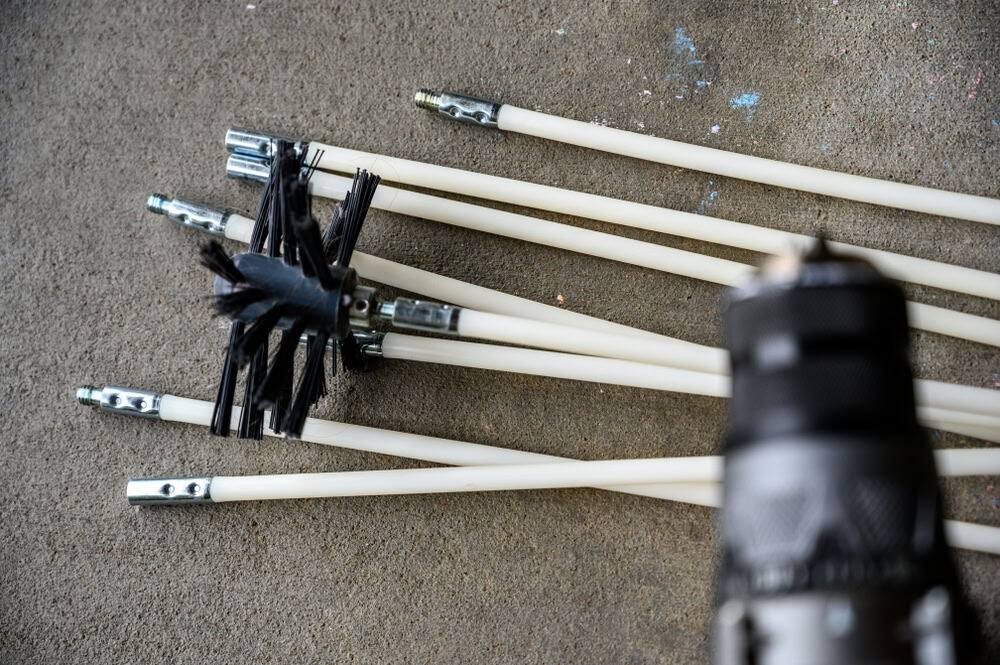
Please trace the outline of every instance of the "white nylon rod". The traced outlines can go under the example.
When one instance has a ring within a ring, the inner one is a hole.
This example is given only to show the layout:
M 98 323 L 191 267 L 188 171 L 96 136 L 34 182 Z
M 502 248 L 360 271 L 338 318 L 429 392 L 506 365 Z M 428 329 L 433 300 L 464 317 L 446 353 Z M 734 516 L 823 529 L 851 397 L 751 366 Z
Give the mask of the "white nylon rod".
M 815 240 L 806 236 L 758 226 L 549 186 L 359 151 L 312 142 L 308 155 L 309 161 L 322 151 L 318 166 L 322 169 L 347 173 L 363 168 L 381 176 L 384 180 L 543 210 L 685 237 L 772 254 L 779 254 Z M 831 241 L 830 246 L 843 253 L 866 258 L 886 274 L 896 279 L 993 299 L 1000 299 L 1000 274 Z
M 307 418 L 300 439 L 312 443 L 457 466 L 466 466 L 573 461 L 569 458 L 381 429 L 311 418 Z M 687 482 L 597 488 L 649 497 L 711 506 L 718 505 L 718 486 Z M 164 394 L 161 399 L 160 418 L 165 421 L 181 422 L 206 427 L 210 425 L 215 405 L 211 402 Z M 234 405 L 232 419 L 234 428 L 239 423 L 241 408 Z M 285 436 L 265 427 L 264 434 L 281 438 Z M 270 414 L 265 411 L 264 422 L 269 422 Z
M 373 196 L 372 207 L 590 255 L 730 286 L 740 284 L 754 272 L 755 268 L 749 265 L 535 218 L 527 216 L 381 185 Z M 923 304 L 908 302 L 912 327 L 1000 347 L 1000 321 Z M 351 180 L 334 174 L 314 172 L 310 180 L 310 190 L 314 195 L 341 200 L 350 187 Z
M 466 492 L 583 487 L 595 484 L 605 485 L 662 483 L 681 481 L 708 482 L 721 475 L 721 460 L 716 457 L 685 457 L 675 458 L 593 461 L 570 461 L 523 464 L 368 471 L 285 474 L 253 476 L 213 476 L 210 494 L 215 502 L 258 500 L 320 498 L 340 496 L 360 496 Z
M 371 205 L 375 208 L 520 240 L 558 248 L 726 285 L 736 284 L 748 278 L 755 270 L 753 266 L 606 233 L 580 228 L 523 215 L 407 190 L 381 185 L 376 189 Z M 324 172 L 313 172 L 309 185 L 312 195 L 340 200 L 350 188 L 351 179 Z
M 1000 224 L 1000 200 L 832 171 L 704 147 L 564 118 L 503 104 L 499 110 L 497 121 L 499 129 L 660 163 L 766 184 L 895 208 L 991 224 Z
M 1000 417 L 986 415 L 978 413 L 917 406 L 917 413 L 918 419 L 925 427 L 944 430 L 988 441 L 1000 443 Z
M 531 463 L 567 459 L 542 454 L 332 422 L 308 418 L 302 434 L 302 440 L 329 445 L 452 465 L 481 465 Z M 639 484 L 601 488 L 615 491 L 717 507 L 721 502 L 721 491 L 717 482 L 707 483 L 678 482 L 657 485 Z M 1000 473 L 1000 449 L 946 449 L 934 451 L 939 475 L 972 475 Z M 161 400 L 160 418 L 164 420 L 207 426 L 211 421 L 214 404 L 210 402 L 164 394 Z M 949 542 L 954 547 L 1000 553 L 996 538 L 978 525 L 946 520 Z M 234 406 L 233 422 L 239 422 L 240 408 Z M 281 436 L 266 428 L 263 432 L 271 436 Z M 265 412 L 265 423 L 270 416 Z
M 692 353 L 690 349 L 663 341 L 646 340 L 634 343 L 627 337 L 478 311 L 473 309 L 462 309 L 459 315 L 457 332 L 460 337 L 476 338 L 540 348 L 561 352 L 618 359 L 716 374 L 729 374 L 728 354 L 721 348 L 708 353 Z M 918 412 L 921 422 L 941 425 L 949 431 L 992 441 L 1000 441 L 1000 416 L 992 416 L 953 410 L 919 408 Z
M 944 530 L 949 543 L 952 547 L 994 554 L 1000 554 L 1000 528 L 980 524 L 964 522 L 953 520 L 944 520 Z
M 919 379 L 914 382 L 916 399 L 918 403 L 943 409 L 979 413 L 991 416 L 1000 416 L 1000 390 L 996 390 L 943 382 L 934 380 Z
M 584 355 L 618 359 L 724 375 L 728 370 L 728 355 L 720 349 L 718 353 L 694 353 L 684 344 L 676 344 L 671 340 L 635 340 L 626 336 L 585 330 L 579 328 L 484 312 L 463 307 L 459 314 L 457 329 L 458 336 L 483 339 Z
M 595 357 L 427 337 L 422 337 L 390 332 L 385 335 L 381 344 L 384 358 L 415 361 L 567 379 L 720 397 L 729 397 L 730 383 L 728 377 L 616 359 Z M 988 421 L 964 423 L 966 409 L 954 408 L 958 413 L 950 421 L 926 416 L 920 420 L 924 426 L 971 436 L 994 442 L 1000 442 L 1000 430 L 990 427 Z M 961 386 L 968 390 L 958 390 L 948 396 L 961 393 L 980 396 L 977 390 L 1000 401 L 1000 392 Z M 937 385 L 932 385 L 924 389 L 934 404 Z M 940 411 L 935 415 L 947 417 L 947 411 Z M 950 390 L 954 385 L 927 382 L 946 386 Z
M 382 353 L 385 358 L 417 361 L 576 380 L 720 397 L 729 395 L 729 378 L 724 376 L 615 359 L 586 356 L 427 337 L 420 337 L 390 332 L 382 339 Z
M 713 353 L 692 354 L 689 349 L 665 341 L 632 342 L 622 336 L 582 330 L 575 328 L 462 308 L 458 321 L 458 334 L 463 337 L 479 338 L 570 353 L 619 359 L 717 374 L 729 374 L 728 354 L 722 349 L 712 349 Z M 1000 434 L 1000 392 L 933 381 L 930 390 L 931 395 L 940 390 L 947 395 L 953 410 L 934 408 L 921 410 L 927 420 L 972 426 L 980 431 L 994 429 Z M 972 408 L 978 406 L 981 412 L 967 413 L 971 401 Z M 985 415 L 992 408 L 996 408 L 995 415 Z
M 518 316 L 528 315 L 539 320 L 566 325 L 573 325 L 590 330 L 631 335 L 637 338 L 687 345 L 693 353 L 705 356 L 691 362 L 706 371 L 726 365 L 726 352 L 719 348 L 700 345 L 557 308 L 414 268 L 355 251 L 351 263 L 364 278 L 465 307 L 487 309 L 497 313 Z M 969 411 L 993 415 L 1000 414 L 1000 391 L 928 380 L 918 379 L 915 383 L 918 402 L 926 406 L 961 412 Z M 226 237 L 245 243 L 249 241 L 253 220 L 233 213 L 226 227 Z M 984 432 L 959 431 L 958 433 L 992 441 L 996 439 L 981 436 Z M 930 428 L 940 419 L 938 414 L 923 421 Z M 946 422 L 966 422 L 952 418 Z

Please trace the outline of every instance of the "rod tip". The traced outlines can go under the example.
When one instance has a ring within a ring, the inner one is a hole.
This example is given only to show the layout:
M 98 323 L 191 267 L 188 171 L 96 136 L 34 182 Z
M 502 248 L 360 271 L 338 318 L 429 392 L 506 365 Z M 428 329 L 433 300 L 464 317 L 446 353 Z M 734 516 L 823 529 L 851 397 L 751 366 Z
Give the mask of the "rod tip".
M 102 389 L 90 385 L 86 385 L 77 389 L 76 395 L 77 401 L 81 404 L 88 406 L 99 406 L 101 402 Z
M 147 202 L 147 208 L 152 212 L 158 214 L 166 214 L 168 203 L 169 201 L 167 197 L 161 194 L 155 193 L 148 197 Z
M 428 89 L 420 89 L 415 93 L 414 100 L 417 107 L 435 111 L 439 110 L 442 100 L 442 94 Z

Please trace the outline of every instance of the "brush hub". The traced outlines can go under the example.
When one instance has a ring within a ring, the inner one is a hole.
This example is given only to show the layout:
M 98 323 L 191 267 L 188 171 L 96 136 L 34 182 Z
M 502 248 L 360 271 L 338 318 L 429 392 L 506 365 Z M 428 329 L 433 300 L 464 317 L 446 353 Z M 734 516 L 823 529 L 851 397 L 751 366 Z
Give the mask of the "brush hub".
M 282 259 L 254 253 L 242 253 L 234 256 L 233 261 L 246 279 L 246 283 L 234 286 L 220 276 L 215 279 L 214 294 L 220 295 L 244 288 L 255 288 L 266 292 L 266 297 L 244 308 L 233 319 L 251 324 L 274 306 L 280 305 L 288 308 L 288 313 L 279 322 L 278 327 L 288 329 L 296 319 L 304 321 L 309 330 L 324 330 L 340 340 L 348 334 L 351 309 L 357 276 L 352 268 L 334 265 L 328 266 L 333 279 L 334 289 L 325 289 L 316 278 L 304 277 L 300 265 L 288 265 Z

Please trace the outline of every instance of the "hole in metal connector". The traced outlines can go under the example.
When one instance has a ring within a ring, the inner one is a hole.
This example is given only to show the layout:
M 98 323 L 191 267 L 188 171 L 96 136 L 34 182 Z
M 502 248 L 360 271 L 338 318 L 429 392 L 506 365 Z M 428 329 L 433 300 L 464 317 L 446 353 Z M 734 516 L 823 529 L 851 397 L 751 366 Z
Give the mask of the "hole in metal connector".
M 166 482 L 160 489 L 160 493 L 166 496 L 170 496 L 174 491 L 174 486 Z
M 369 307 L 369 302 L 366 300 L 358 299 L 353 304 L 354 310 L 360 313 L 363 313 L 367 311 Z
M 191 482 L 187 487 L 187 493 L 192 496 L 197 494 L 201 489 L 199 483 Z
M 459 117 L 460 113 L 461 113 L 458 107 L 452 106 L 447 109 L 446 112 L 454 117 Z
M 475 120 L 481 124 L 487 123 L 488 117 L 484 112 L 478 112 L 474 114 Z
M 143 410 L 147 408 L 147 404 L 145 400 L 141 399 L 137 402 L 136 406 L 139 410 Z
M 109 398 L 109 403 L 113 406 L 117 406 L 120 404 L 121 400 L 120 396 L 116 394 L 112 394 Z

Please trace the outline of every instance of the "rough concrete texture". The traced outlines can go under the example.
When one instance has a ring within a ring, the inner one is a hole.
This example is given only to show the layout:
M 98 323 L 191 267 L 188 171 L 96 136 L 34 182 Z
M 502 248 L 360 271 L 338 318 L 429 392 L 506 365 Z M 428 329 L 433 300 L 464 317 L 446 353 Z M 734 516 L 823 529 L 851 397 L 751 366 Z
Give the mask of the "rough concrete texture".
M 8 162 L 0 174 L 0 242 L 5 290 L 0 328 L 4 396 L 0 566 L 0 662 L 98 662 L 705 662 L 715 545 L 710 510 L 591 490 L 348 499 L 142 510 L 125 505 L 126 478 L 167 474 L 228 474 L 411 467 L 408 461 L 294 442 L 220 440 L 195 427 L 116 418 L 76 405 L 73 390 L 84 382 L 117 383 L 212 399 L 226 336 L 204 302 L 211 281 L 195 261 L 199 237 L 143 209 L 153 190 L 252 210 L 258 189 L 225 179 L 222 137 L 231 124 L 326 140 L 331 143 L 802 232 L 823 228 L 835 239 L 996 271 L 1000 247 L 998 228 L 796 193 L 450 123 L 411 105 L 419 86 L 451 88 L 587 121 L 739 152 L 971 193 L 1000 196 L 996 175 L 1000 144 L 1000 12 L 989 2 L 628 3 L 556 4 L 429 2 L 290 7 L 266 0 L 217 3 L 4 2 L 0 8 L 0 145 Z M 725 414 L 721 400 L 393 361 L 375 375 L 341 377 L 315 416 L 584 459 L 716 452 Z M 719 286 L 409 218 L 375 212 L 359 243 L 363 251 L 566 308 L 703 343 L 719 343 Z M 1000 383 L 997 349 L 918 333 L 914 352 L 919 375 L 980 386 Z M 957 551 L 969 595 L 982 617 L 989 657 L 1000 661 L 1000 557 Z M 950 517 L 1000 525 L 994 478 L 977 477 L 945 484 Z M 750 263 L 751 253 L 543 213 L 550 219 Z M 913 299 L 998 318 L 999 303 L 911 287 Z M 981 446 L 985 443 L 944 434 L 937 446 Z

